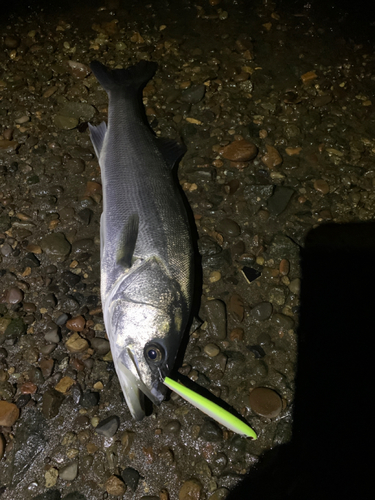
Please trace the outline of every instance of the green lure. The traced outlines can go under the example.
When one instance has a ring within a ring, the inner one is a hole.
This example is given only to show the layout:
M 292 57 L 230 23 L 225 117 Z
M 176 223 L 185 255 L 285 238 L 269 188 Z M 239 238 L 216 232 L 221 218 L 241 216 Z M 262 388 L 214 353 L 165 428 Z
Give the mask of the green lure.
M 254 440 L 257 440 L 257 435 L 252 428 L 251 428 L 246 424 L 226 410 L 204 397 L 200 395 L 168 377 L 165 377 L 164 384 L 183 398 L 209 416 L 221 424 L 234 432 L 244 436 L 249 437 Z

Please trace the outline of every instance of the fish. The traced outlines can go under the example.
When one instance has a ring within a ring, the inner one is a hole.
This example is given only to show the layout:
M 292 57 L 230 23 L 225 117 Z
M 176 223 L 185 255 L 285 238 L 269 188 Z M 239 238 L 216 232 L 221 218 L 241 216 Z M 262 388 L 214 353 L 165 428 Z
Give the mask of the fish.
M 90 63 L 91 70 L 108 95 L 108 124 L 103 122 L 97 126 L 89 124 L 90 136 L 100 166 L 103 192 L 103 209 L 100 221 L 100 290 L 105 328 L 109 339 L 114 366 L 128 407 L 135 421 L 145 417 L 145 396 L 157 406 L 165 399 L 167 389 L 162 380 L 171 373 L 184 334 L 190 321 L 194 282 L 194 253 L 189 219 L 174 167 L 186 152 L 186 147 L 172 140 L 158 138 L 148 123 L 142 100 L 143 89 L 156 72 L 158 66 L 155 62 L 143 60 L 132 66 L 122 69 L 111 69 L 96 60 Z

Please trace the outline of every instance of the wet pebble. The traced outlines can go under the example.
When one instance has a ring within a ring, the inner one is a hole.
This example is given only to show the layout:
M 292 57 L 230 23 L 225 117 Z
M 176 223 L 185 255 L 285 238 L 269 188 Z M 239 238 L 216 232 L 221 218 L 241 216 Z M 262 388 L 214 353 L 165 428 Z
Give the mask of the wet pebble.
M 328 184 L 325 180 L 321 179 L 317 179 L 319 180 L 315 180 L 314 185 L 315 190 L 323 194 L 324 195 L 329 193 L 330 189 L 330 188 Z
M 100 421 L 98 425 L 96 426 L 95 431 L 96 433 L 104 436 L 110 438 L 108 437 L 113 437 L 117 431 L 120 424 L 120 419 L 115 415 Z
M 72 481 L 77 477 L 78 471 L 78 462 L 75 461 L 68 464 L 60 469 L 59 470 L 59 477 L 64 480 L 67 481 Z
M 231 219 L 227 218 L 226 218 L 224 219 L 223 219 L 217 224 L 216 229 L 219 232 L 223 234 L 227 237 L 236 237 L 240 235 L 241 234 L 241 230 L 240 226 L 236 222 Z
M 199 431 L 199 437 L 200 437 L 205 440 L 211 442 L 218 442 L 222 441 L 223 437 L 223 433 L 221 428 L 214 422 L 210 420 L 205 420 Z
M 58 471 L 56 468 L 52 467 L 50 467 L 45 473 L 44 475 L 45 479 L 45 487 L 47 488 L 51 488 L 55 486 L 57 482 L 58 478 Z
M 13 426 L 19 417 L 19 411 L 18 407 L 14 404 L 6 401 L 0 401 L 0 426 L 10 427 Z
M 243 140 L 234 141 L 228 145 L 224 147 L 221 153 L 224 158 L 229 160 L 234 161 L 244 162 L 249 161 L 254 158 L 257 154 L 257 147 L 253 144 L 247 141 L 242 139 Z
M 293 318 L 290 317 L 280 313 L 276 313 L 275 315 L 274 313 L 272 320 L 277 323 L 275 324 L 278 326 L 279 330 L 285 331 L 293 329 L 295 323 L 294 322 Z
M 204 345 L 204 351 L 208 356 L 213 357 L 217 356 L 220 352 L 220 348 L 215 344 L 211 343 Z
M 231 295 L 228 305 L 228 312 L 232 313 L 238 321 L 242 322 L 244 318 L 244 303 L 243 299 L 239 294 L 235 293 Z
M 81 254 L 91 253 L 94 247 L 95 247 L 94 242 L 92 239 L 88 238 L 85 239 L 77 240 L 73 242 L 72 247 L 72 254 L 76 256 L 78 258 Z
M 121 479 L 114 475 L 113 475 L 106 481 L 105 485 L 105 489 L 109 495 L 118 496 L 123 496 L 126 491 L 126 485 Z
M 34 253 L 28 252 L 22 260 L 22 262 L 23 266 L 28 267 L 35 268 L 40 267 L 40 262 L 36 256 L 35 257 Z
M 293 294 L 298 295 L 300 291 L 301 281 L 299 278 L 296 278 L 292 280 L 289 285 L 289 289 Z
M 42 403 L 42 410 L 43 414 L 47 419 L 51 419 L 55 417 L 58 413 L 64 397 L 63 395 L 54 389 L 50 388 L 43 394 Z
M 230 491 L 226 488 L 218 488 L 218 489 L 213 492 L 213 493 L 209 498 L 209 500 L 225 500 L 229 494 Z
M 222 301 L 218 300 L 211 300 L 206 303 L 204 307 L 204 318 L 207 322 L 207 329 L 211 338 L 219 340 L 224 340 L 226 337 L 227 324 L 226 313 L 226 309 L 225 305 Z
M 62 326 L 68 321 L 69 317 L 66 313 L 62 313 L 64 314 L 59 315 L 55 322 L 58 326 Z
M 281 165 L 283 161 L 283 160 L 276 148 L 268 144 L 266 144 L 266 148 L 267 150 L 266 154 L 262 157 L 262 162 L 267 168 L 271 170 L 275 170 L 277 166 Z
M 268 319 L 269 319 L 272 314 L 273 308 L 271 303 L 269 302 L 261 302 L 252 308 L 250 312 L 250 316 L 259 321 L 264 321 Z
M 86 321 L 85 320 L 83 316 L 77 316 L 73 318 L 72 318 L 66 322 L 66 326 L 69 330 L 77 332 L 81 332 L 84 330 Z
M 41 246 L 43 251 L 47 255 L 53 260 L 59 262 L 65 260 L 69 254 L 71 250 L 71 246 L 63 233 L 53 233 L 44 237 L 41 241 Z
M 184 482 L 179 492 L 179 500 L 200 500 L 201 498 L 202 491 L 203 487 L 201 483 L 201 482 L 196 479 L 193 478 L 189 480 Z
M 17 287 L 12 287 L 7 291 L 6 296 L 6 302 L 9 304 L 16 304 L 20 303 L 23 299 L 23 292 Z
M 169 421 L 164 428 L 164 433 L 167 434 L 179 434 L 179 433 L 181 429 L 181 423 L 177 420 L 171 420 L 173 421 Z
M 134 493 L 136 490 L 141 476 L 137 470 L 131 467 L 127 467 L 122 471 L 121 475 L 127 487 L 129 487 Z
M 43 377 L 46 378 L 50 377 L 51 374 L 53 369 L 54 364 L 54 360 L 52 359 L 42 359 L 39 363 L 40 368 L 42 372 Z
M 80 405 L 84 408 L 91 408 L 96 406 L 99 402 L 100 396 L 98 392 L 93 392 L 88 390 L 84 392 L 82 396 L 80 401 Z
M 247 347 L 254 355 L 256 359 L 260 359 L 264 357 L 266 354 L 263 348 L 259 345 L 254 345 L 250 346 L 247 346 Z
M 265 417 L 269 418 L 273 418 L 277 417 L 280 413 L 282 409 L 282 401 L 280 397 L 274 390 L 264 387 L 258 387 L 251 391 L 249 398 L 250 405 L 253 411 L 258 414 Z
M 23 394 L 19 396 L 16 402 L 17 407 L 21 409 L 22 408 L 28 404 L 31 399 L 31 395 L 29 394 Z
M 272 215 L 279 215 L 286 209 L 288 204 L 294 193 L 294 189 L 288 187 L 282 186 L 276 186 L 272 195 L 268 200 L 267 206 L 269 211 Z
M 244 330 L 241 328 L 235 328 L 230 332 L 229 337 L 229 339 L 233 341 L 242 341 L 244 337 Z
M 199 252 L 202 256 L 206 257 L 206 256 L 210 257 L 219 254 L 222 250 L 219 244 L 210 237 L 208 236 L 201 236 L 203 237 L 199 238 L 198 243 Z
M 4 455 L 6 443 L 4 436 L 0 432 L 0 461 Z
M 61 276 L 61 278 L 69 287 L 73 287 L 77 285 L 81 280 L 81 278 L 80 276 L 69 271 L 64 271 Z
M 69 337 L 65 344 L 66 348 L 71 352 L 73 353 L 77 353 L 84 352 L 89 346 L 88 341 L 80 337 L 78 333 L 74 333 L 71 337 Z
M 285 301 L 285 293 L 283 288 L 279 287 L 274 287 L 270 290 L 269 295 L 269 299 L 271 303 L 277 306 L 281 306 L 284 305 Z
M 203 98 L 205 94 L 206 87 L 202 84 L 203 85 L 194 85 L 187 89 L 182 92 L 180 97 L 181 101 L 191 104 L 195 104 L 201 101 Z
M 109 341 L 103 338 L 98 337 L 98 338 L 95 337 L 89 340 L 92 348 L 96 351 L 96 353 L 100 355 L 104 355 L 108 353 L 110 349 L 110 346 Z

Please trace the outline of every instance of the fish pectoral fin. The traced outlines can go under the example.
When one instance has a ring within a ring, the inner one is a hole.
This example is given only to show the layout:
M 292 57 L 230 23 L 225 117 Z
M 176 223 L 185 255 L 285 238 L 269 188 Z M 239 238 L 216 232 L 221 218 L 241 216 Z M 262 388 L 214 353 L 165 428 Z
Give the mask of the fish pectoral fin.
M 134 252 L 136 244 L 138 233 L 139 223 L 139 219 L 138 214 L 132 214 L 129 218 L 125 225 L 121 237 L 120 242 L 120 247 L 117 253 L 117 263 L 127 269 L 131 267 L 132 263 L 132 259 Z
M 107 125 L 104 121 L 103 122 L 98 125 L 99 126 L 94 126 L 89 123 L 88 124 L 90 132 L 90 136 L 96 155 L 99 160 L 100 156 L 100 155 L 103 145 L 107 129 Z
M 172 169 L 179 159 L 180 160 L 187 150 L 186 146 L 173 140 L 160 138 L 157 141 L 159 149 L 164 159 L 168 166 Z

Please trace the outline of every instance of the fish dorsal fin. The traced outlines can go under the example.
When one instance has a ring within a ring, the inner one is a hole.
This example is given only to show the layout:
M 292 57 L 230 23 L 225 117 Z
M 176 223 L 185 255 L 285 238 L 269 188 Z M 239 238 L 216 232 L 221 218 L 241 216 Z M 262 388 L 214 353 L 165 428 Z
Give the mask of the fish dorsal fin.
M 100 155 L 103 145 L 107 129 L 107 125 L 104 121 L 103 122 L 98 125 L 99 126 L 94 126 L 89 123 L 88 124 L 90 132 L 90 137 L 98 159 L 100 158 Z
M 168 166 L 172 169 L 174 166 L 182 157 L 186 152 L 187 149 L 185 145 L 179 143 L 173 140 L 160 138 L 157 141 L 158 147 L 164 159 Z
M 134 252 L 136 244 L 138 233 L 139 223 L 139 219 L 138 214 L 132 214 L 127 221 L 123 229 L 120 240 L 120 246 L 117 253 L 117 263 L 127 269 L 131 267 L 132 263 L 132 259 Z

